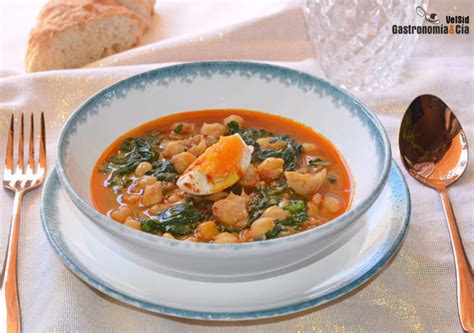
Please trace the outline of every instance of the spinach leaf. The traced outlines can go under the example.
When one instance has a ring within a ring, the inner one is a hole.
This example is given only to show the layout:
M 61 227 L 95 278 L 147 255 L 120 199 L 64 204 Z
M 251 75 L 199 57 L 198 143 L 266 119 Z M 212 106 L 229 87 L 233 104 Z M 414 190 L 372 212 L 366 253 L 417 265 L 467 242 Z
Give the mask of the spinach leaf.
M 263 129 L 252 129 L 245 131 L 241 131 L 241 133 L 240 134 L 244 141 L 247 145 L 253 146 L 254 149 L 251 160 L 253 162 L 259 162 L 263 160 L 259 157 L 260 148 L 256 141 L 260 138 L 268 137 L 269 136 L 273 136 L 273 134 Z
M 227 124 L 227 133 L 230 135 L 236 134 L 241 132 L 240 126 L 239 125 L 236 121 L 232 121 Z
M 109 159 L 109 163 L 117 165 L 121 165 L 126 164 L 129 162 L 129 158 L 126 156 L 122 158 L 119 158 L 116 154 Z
M 176 235 L 185 235 L 193 232 L 200 222 L 205 221 L 206 216 L 201 213 L 194 207 L 194 203 L 191 198 L 187 198 L 180 203 L 173 206 L 160 213 L 156 218 L 145 220 L 141 222 L 141 229 L 146 232 L 152 233 L 163 232 L 167 232 Z
M 274 136 L 274 134 L 264 129 L 250 129 L 246 130 L 242 129 L 236 121 L 232 121 L 227 124 L 227 132 L 229 135 L 238 134 L 243 138 L 247 145 L 256 145 L 256 140 L 260 138 L 272 136 Z
M 266 235 L 266 239 L 270 239 L 277 238 L 280 232 L 284 230 L 284 227 L 279 223 L 277 223 L 273 229 L 269 231 L 264 235 Z
M 153 169 L 147 173 L 148 174 L 155 176 L 158 180 L 163 181 L 167 181 L 171 182 L 175 181 L 178 176 L 177 172 L 174 166 L 171 162 L 170 160 L 163 160 L 159 161 L 155 161 L 152 165 Z
M 285 192 L 289 192 L 292 194 L 293 194 L 293 190 L 290 189 L 286 181 L 286 179 L 279 179 L 274 186 L 268 189 L 268 194 L 271 196 L 281 195 L 285 193 Z
M 299 226 L 308 220 L 307 209 L 307 207 L 305 201 L 301 200 L 292 200 L 290 205 L 284 208 L 288 213 L 288 215 L 287 219 L 281 222 L 282 224 L 297 227 Z
M 274 205 L 278 205 L 283 198 L 303 199 L 300 195 L 296 194 L 288 185 L 285 179 L 280 179 L 273 184 L 272 187 L 261 186 L 257 186 L 255 190 L 257 194 L 251 199 L 248 205 L 249 211 L 250 221 L 252 222 L 260 217 L 265 209 L 269 207 Z
M 120 151 L 121 150 L 125 152 L 131 152 L 134 146 L 134 138 L 132 137 L 128 137 L 130 138 L 125 139 L 122 143 L 120 147 Z
M 281 199 L 276 196 L 269 193 L 270 189 L 263 186 L 257 186 L 256 190 L 257 194 L 249 203 L 249 213 L 250 221 L 252 222 L 260 217 L 265 209 L 273 205 L 277 205 Z
M 328 166 L 329 164 L 329 162 L 320 158 L 316 158 L 308 161 L 308 163 L 310 166 L 321 167 Z
M 199 198 L 193 198 L 194 202 L 193 206 L 194 206 L 195 209 L 206 217 L 206 220 L 210 220 L 212 216 L 212 207 L 214 202 L 210 200 L 206 199 L 204 199 L 197 197 Z
M 158 136 L 150 136 L 148 137 L 139 137 L 135 138 L 131 137 L 126 139 L 121 143 L 120 150 L 120 157 L 118 154 L 114 155 L 107 161 L 103 165 L 106 171 L 111 171 L 110 181 L 105 185 L 109 186 L 113 186 L 114 191 L 118 191 L 129 184 L 128 174 L 132 173 L 140 163 L 145 161 L 153 164 L 159 158 L 158 147 L 162 137 Z
M 128 138 L 123 141 L 120 148 L 121 152 L 126 154 L 122 157 L 115 155 L 111 157 L 106 167 L 111 168 L 116 176 L 122 176 L 135 170 L 139 163 L 146 161 L 151 163 L 157 159 L 159 155 L 155 148 L 157 142 L 161 139 L 154 137 L 140 137 L 136 138 Z
M 252 162 L 258 161 L 260 160 L 258 156 L 259 147 L 257 143 L 256 144 L 257 139 L 270 136 L 274 134 L 263 129 L 253 129 L 245 130 L 240 128 L 239 124 L 235 121 L 232 121 L 227 124 L 227 135 L 239 134 L 242 138 L 246 144 L 254 147 L 254 151 L 252 155 Z
M 185 124 L 181 123 L 180 124 L 179 123 L 173 131 L 175 134 L 180 134 L 182 132 L 184 125 Z
M 155 234 L 161 231 L 162 231 L 162 229 L 160 225 L 153 220 L 151 219 L 148 219 L 140 221 L 141 230 L 145 232 Z
M 278 136 L 264 129 L 254 129 L 244 130 L 240 128 L 238 122 L 232 121 L 227 124 L 227 133 L 230 135 L 235 134 L 239 134 L 246 144 L 254 147 L 254 151 L 252 155 L 252 162 L 261 161 L 269 157 L 282 158 L 285 162 L 285 170 L 294 170 L 299 167 L 302 148 L 302 145 L 297 142 L 289 135 L 282 135 Z M 265 138 L 267 137 L 274 137 L 275 141 L 281 141 L 285 142 L 286 146 L 285 148 L 277 150 L 261 150 L 259 145 L 257 144 L 257 140 L 261 138 Z
M 257 139 L 262 138 L 273 136 L 274 136 L 274 134 L 264 129 L 250 129 L 248 130 L 243 130 L 239 133 L 247 145 L 251 145 L 255 147 L 253 148 L 257 148 L 259 147 L 257 143 L 256 144 Z
M 111 180 L 110 184 L 115 192 L 117 192 L 121 189 L 128 186 L 131 182 L 131 180 L 127 179 L 124 177 L 115 177 Z
M 336 182 L 336 177 L 332 176 L 333 175 L 328 175 L 327 178 L 328 182 L 332 184 L 335 184 Z
M 283 141 L 287 147 L 277 150 L 261 150 L 257 153 L 260 160 L 263 160 L 270 157 L 278 158 L 282 158 L 285 162 L 284 169 L 288 171 L 294 170 L 298 168 L 300 164 L 302 145 L 297 142 L 291 137 L 289 135 L 285 135 L 281 136 L 275 136 L 275 141 Z
M 139 160 L 132 160 L 126 164 L 121 166 L 115 170 L 116 177 L 117 176 L 122 176 L 127 174 L 133 172 L 141 161 Z
M 160 173 L 155 175 L 158 181 L 174 182 L 178 177 L 179 176 L 175 173 Z

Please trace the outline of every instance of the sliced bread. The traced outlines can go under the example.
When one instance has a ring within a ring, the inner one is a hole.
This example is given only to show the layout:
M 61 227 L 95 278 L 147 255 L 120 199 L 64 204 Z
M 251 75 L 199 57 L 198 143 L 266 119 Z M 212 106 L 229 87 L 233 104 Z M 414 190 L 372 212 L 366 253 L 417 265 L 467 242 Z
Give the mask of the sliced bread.
M 132 11 L 124 7 L 117 5 L 111 0 L 65 0 L 48 2 L 39 15 L 37 25 L 32 31 L 30 35 L 26 59 L 26 70 L 30 72 L 57 69 L 76 68 L 97 60 L 109 55 L 129 49 L 138 44 L 144 29 L 144 25 L 141 19 Z
M 146 29 L 150 26 L 151 17 L 154 12 L 153 10 L 155 2 L 154 0 L 112 0 L 118 5 L 120 5 L 132 11 L 139 16 L 142 20 Z

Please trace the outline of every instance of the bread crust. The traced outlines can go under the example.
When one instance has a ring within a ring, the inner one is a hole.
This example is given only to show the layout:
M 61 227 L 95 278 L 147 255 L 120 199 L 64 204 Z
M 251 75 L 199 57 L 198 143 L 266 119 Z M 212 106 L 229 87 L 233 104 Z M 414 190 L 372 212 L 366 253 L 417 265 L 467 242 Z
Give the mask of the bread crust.
M 124 7 L 132 11 L 136 14 L 141 18 L 145 28 L 145 31 L 150 26 L 151 18 L 154 13 L 154 8 L 155 0 L 112 0 L 116 4 Z
M 139 16 L 127 8 L 115 4 L 113 0 L 54 0 L 47 3 L 39 14 L 37 20 L 37 24 L 32 30 L 30 34 L 25 61 L 26 69 L 29 72 L 39 70 L 46 70 L 50 68 L 36 68 L 35 63 L 35 59 L 41 55 L 41 53 L 51 47 L 51 43 L 61 34 L 74 27 L 84 28 L 93 21 L 98 20 L 102 20 L 109 17 L 124 17 L 129 19 L 135 23 L 138 29 L 139 33 L 133 46 L 137 45 L 145 28 L 144 24 Z

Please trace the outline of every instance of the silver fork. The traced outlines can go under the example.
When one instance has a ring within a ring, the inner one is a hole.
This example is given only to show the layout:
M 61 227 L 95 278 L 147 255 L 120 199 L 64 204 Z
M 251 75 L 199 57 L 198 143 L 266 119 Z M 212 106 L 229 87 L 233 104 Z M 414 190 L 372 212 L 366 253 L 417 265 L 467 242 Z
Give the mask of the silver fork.
M 31 113 L 31 128 L 29 142 L 29 160 L 25 170 L 24 155 L 24 115 L 21 113 L 20 126 L 20 132 L 18 150 L 18 160 L 16 165 L 14 164 L 13 153 L 14 121 L 14 117 L 12 113 L 8 136 L 6 157 L 3 181 L 3 186 L 7 189 L 15 193 L 13 208 L 13 214 L 1 281 L 0 302 L 0 326 L 0 331 L 15 332 L 20 332 L 21 328 L 21 322 L 17 283 L 17 264 L 18 244 L 22 199 L 24 194 L 42 185 L 46 170 L 45 122 L 43 112 L 41 114 L 41 123 L 39 153 L 39 161 L 35 164 L 34 143 L 34 117 Z

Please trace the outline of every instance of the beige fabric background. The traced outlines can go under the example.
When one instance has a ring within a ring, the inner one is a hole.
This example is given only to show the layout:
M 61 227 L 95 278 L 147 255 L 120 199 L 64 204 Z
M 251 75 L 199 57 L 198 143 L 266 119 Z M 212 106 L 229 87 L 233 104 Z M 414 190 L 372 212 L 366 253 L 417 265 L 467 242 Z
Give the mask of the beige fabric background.
M 390 331 L 411 332 L 459 332 L 455 293 L 455 277 L 452 254 L 440 200 L 435 192 L 408 178 L 412 199 L 412 215 L 409 230 L 400 252 L 386 269 L 368 284 L 344 298 L 317 309 L 277 319 L 243 322 L 219 323 L 175 319 L 142 311 L 115 301 L 84 284 L 63 266 L 47 242 L 39 221 L 40 191 L 26 195 L 23 212 L 23 221 L 20 239 L 19 285 L 24 332 L 102 332 L 106 331 L 157 332 L 374 332 Z M 60 127 L 77 106 L 100 89 L 132 74 L 176 62 L 218 59 L 239 59 L 265 61 L 323 76 L 318 65 L 313 58 L 306 34 L 300 1 L 158 1 L 151 31 L 144 38 L 143 46 L 105 60 L 86 69 L 23 75 L 22 66 L 27 35 L 42 1 L 24 0 L 3 0 L 0 9 L 0 93 L 0 160 L 5 156 L 6 126 L 11 113 L 45 111 L 47 120 L 48 148 L 48 164 L 53 165 L 56 141 Z M 420 36 L 413 54 L 404 68 L 397 84 L 378 93 L 357 94 L 379 117 L 389 133 L 394 158 L 399 164 L 398 129 L 402 115 L 410 101 L 420 93 L 438 94 L 458 115 L 470 141 L 474 143 L 474 57 L 473 28 L 470 22 L 471 34 L 464 36 Z M 470 163 L 465 176 L 449 190 L 469 257 L 474 261 L 474 162 Z M 430 10 L 443 14 L 469 15 L 473 19 L 474 9 L 472 0 L 433 1 Z M 0 251 L 5 250 L 12 200 L 11 193 L 0 190 Z

